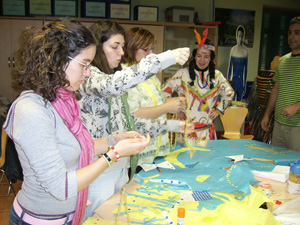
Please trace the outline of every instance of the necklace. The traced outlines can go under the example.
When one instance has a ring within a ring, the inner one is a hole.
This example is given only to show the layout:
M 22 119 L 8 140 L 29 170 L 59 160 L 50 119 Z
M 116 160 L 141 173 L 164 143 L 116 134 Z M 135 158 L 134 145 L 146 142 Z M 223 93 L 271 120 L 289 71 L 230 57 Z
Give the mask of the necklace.
M 207 87 L 208 83 L 205 77 L 204 71 L 199 71 L 195 70 L 197 71 L 197 75 L 196 77 L 198 86 L 197 84 L 197 88 L 203 89 Z M 202 81 L 200 84 L 200 77 Z

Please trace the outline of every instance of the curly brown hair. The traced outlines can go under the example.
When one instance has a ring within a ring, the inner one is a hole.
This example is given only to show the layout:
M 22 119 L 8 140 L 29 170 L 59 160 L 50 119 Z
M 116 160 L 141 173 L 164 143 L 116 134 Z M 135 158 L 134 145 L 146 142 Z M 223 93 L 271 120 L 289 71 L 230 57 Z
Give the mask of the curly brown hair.
M 145 29 L 141 27 L 134 27 L 131 29 L 126 33 L 124 50 L 125 54 L 124 53 L 123 61 L 129 65 L 137 64 L 138 63 L 136 60 L 135 56 L 138 49 L 143 49 L 150 46 L 154 44 L 154 36 L 150 31 Z
M 74 58 L 84 49 L 92 45 L 95 45 L 95 41 L 89 30 L 78 21 L 66 18 L 64 19 L 59 19 L 48 23 L 41 28 L 27 27 L 21 34 L 19 39 L 21 48 L 17 51 L 17 68 L 15 72 L 20 86 L 25 90 L 32 90 L 51 102 L 55 101 L 58 88 L 70 85 L 66 77 L 65 70 L 70 62 L 69 56 Z
M 125 31 L 123 27 L 117 23 L 109 20 L 101 20 L 103 21 L 98 21 L 91 25 L 89 28 L 93 35 L 95 40 L 96 40 L 96 54 L 92 63 L 92 65 L 96 67 L 103 72 L 107 74 L 111 74 L 112 72 L 109 66 L 109 64 L 106 58 L 106 56 L 103 50 L 103 43 L 107 41 L 114 35 L 115 35 L 119 34 L 124 36 L 125 38 Z M 114 69 L 116 70 L 120 70 L 121 66 L 119 64 L 119 67 Z

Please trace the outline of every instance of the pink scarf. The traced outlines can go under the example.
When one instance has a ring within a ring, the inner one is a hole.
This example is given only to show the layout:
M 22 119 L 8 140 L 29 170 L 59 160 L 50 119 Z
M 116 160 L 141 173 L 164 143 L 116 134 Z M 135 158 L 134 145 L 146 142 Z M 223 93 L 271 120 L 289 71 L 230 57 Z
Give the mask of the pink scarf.
M 86 166 L 93 162 L 94 158 L 94 142 L 90 135 L 88 131 L 85 127 L 80 117 L 80 108 L 77 102 L 73 93 L 62 88 L 60 88 L 58 92 L 57 98 L 52 104 L 58 113 L 65 122 L 70 131 L 73 133 L 78 140 L 81 146 L 81 152 L 79 160 L 79 169 Z M 75 213 L 72 223 L 72 225 L 76 225 L 80 224 L 83 219 L 86 207 L 87 200 L 88 194 L 88 187 L 78 193 L 77 202 Z

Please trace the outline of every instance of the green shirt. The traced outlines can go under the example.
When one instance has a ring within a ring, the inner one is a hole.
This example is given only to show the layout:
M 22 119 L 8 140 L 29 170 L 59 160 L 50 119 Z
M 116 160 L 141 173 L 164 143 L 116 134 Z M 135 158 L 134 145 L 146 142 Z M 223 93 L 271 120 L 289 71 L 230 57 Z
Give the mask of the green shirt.
M 280 114 L 284 108 L 297 102 L 300 102 L 300 55 L 292 56 L 290 52 L 280 58 L 278 62 L 273 80 L 278 83 L 278 97 L 276 102 L 275 111 L 275 120 L 280 123 L 287 125 L 294 126 L 300 126 L 300 110 L 293 116 L 288 120 Z

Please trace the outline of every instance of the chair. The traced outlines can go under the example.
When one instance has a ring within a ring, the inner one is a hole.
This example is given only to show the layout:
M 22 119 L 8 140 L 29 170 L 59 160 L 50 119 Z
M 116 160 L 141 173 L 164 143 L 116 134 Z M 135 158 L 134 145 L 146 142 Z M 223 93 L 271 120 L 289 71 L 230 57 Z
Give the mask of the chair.
M 14 194 L 15 195 L 16 195 L 12 185 L 12 183 L 7 177 L 5 171 L 2 167 L 3 167 L 5 163 L 6 149 L 8 141 L 8 136 L 3 127 L 2 126 L 1 139 L 1 149 L 0 166 L 0 170 L 2 173 L 1 180 L 0 178 L 0 183 L 2 183 L 4 175 L 5 175 L 9 183 L 9 186 L 7 196 L 8 194 L 9 196 L 11 189 Z
M 226 139 L 252 139 L 255 137 L 252 135 L 244 135 L 240 132 L 243 125 L 246 117 L 248 113 L 248 109 L 245 107 L 228 107 L 225 111 L 224 115 L 220 117 L 224 130 L 224 134 L 220 136 Z

